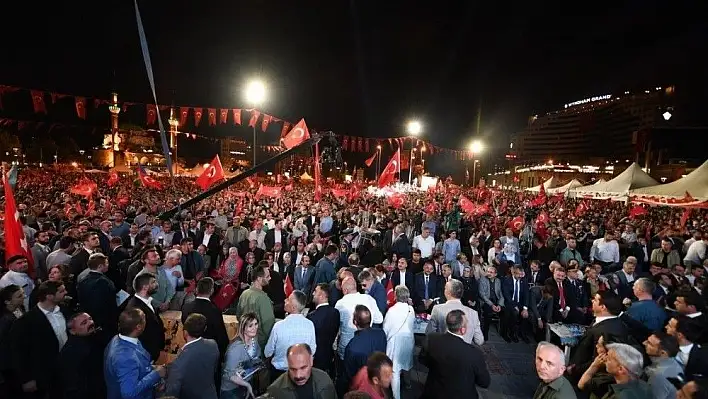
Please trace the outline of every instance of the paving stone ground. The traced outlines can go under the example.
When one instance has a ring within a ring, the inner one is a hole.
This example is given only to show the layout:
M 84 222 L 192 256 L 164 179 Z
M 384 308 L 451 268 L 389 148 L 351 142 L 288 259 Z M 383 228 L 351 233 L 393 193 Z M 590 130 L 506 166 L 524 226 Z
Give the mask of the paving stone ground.
M 533 361 L 534 357 L 535 343 L 527 344 L 522 342 L 516 343 L 506 343 L 497 333 L 493 327 L 490 331 L 490 339 L 482 347 L 491 376 L 492 382 L 489 389 L 478 389 L 479 397 L 485 399 L 527 399 L 532 398 L 539 381 L 536 375 Z M 417 361 L 417 356 L 420 349 L 416 348 L 416 366 L 410 371 L 411 389 L 402 391 L 402 399 L 422 399 L 423 386 L 427 377 L 427 368 Z

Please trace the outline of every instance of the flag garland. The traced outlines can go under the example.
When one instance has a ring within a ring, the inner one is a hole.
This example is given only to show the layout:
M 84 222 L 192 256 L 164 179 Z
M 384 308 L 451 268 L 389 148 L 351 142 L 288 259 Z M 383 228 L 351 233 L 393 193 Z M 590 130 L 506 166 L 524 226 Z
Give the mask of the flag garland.
M 190 121 L 190 113 L 193 117 L 192 121 L 195 127 L 199 127 L 202 119 L 206 119 L 209 126 L 229 124 L 242 125 L 244 111 L 249 113 L 248 126 L 253 127 L 258 127 L 265 132 L 271 124 L 282 123 L 280 129 L 282 138 L 288 132 L 293 123 L 253 108 L 216 108 L 185 106 L 174 106 L 179 113 L 179 125 L 183 126 Z M 29 94 L 29 101 L 33 106 L 34 112 L 48 114 L 49 106 L 60 100 L 73 99 L 78 119 L 86 120 L 87 112 L 90 108 L 97 109 L 111 105 L 112 101 L 105 99 L 93 98 L 6 85 L 0 85 L 0 110 L 3 110 L 3 95 L 18 92 L 25 92 Z M 413 137 L 381 138 L 371 138 L 348 135 L 336 134 L 342 145 L 342 150 L 350 152 L 370 152 L 370 149 L 387 142 L 392 151 L 407 144 L 414 146 L 424 146 L 431 155 L 437 152 L 443 152 L 449 155 L 454 155 L 457 160 L 467 160 L 472 159 L 472 152 L 467 150 L 459 150 L 436 146 L 429 142 Z M 145 108 L 146 122 L 148 126 L 157 125 L 159 112 L 170 109 L 170 105 L 159 105 L 124 101 L 120 104 L 122 112 L 126 112 L 129 108 L 140 107 Z M 48 93 L 51 103 L 44 100 Z

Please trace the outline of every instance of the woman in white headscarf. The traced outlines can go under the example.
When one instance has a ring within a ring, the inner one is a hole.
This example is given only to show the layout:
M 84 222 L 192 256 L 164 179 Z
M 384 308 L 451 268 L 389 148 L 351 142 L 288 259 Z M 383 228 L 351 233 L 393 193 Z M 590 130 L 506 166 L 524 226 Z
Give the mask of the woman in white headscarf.
M 410 298 L 410 292 L 406 286 L 400 285 L 395 288 L 396 303 L 388 309 L 384 321 L 383 328 L 387 338 L 387 344 L 386 353 L 393 363 L 393 379 L 391 385 L 393 393 L 394 399 L 400 399 L 401 372 L 410 370 L 413 365 L 414 347 L 415 349 L 414 327 L 415 315 L 413 307 L 409 304 Z

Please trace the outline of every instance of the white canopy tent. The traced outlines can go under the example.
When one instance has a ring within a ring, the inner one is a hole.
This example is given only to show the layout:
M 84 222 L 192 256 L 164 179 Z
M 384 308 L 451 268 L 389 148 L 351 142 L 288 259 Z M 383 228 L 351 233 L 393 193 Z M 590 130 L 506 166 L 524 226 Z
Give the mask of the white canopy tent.
M 555 176 L 553 176 L 544 182 L 542 184 L 546 192 L 549 192 L 550 189 L 555 188 L 558 184 L 558 179 L 555 178 Z M 538 186 L 527 188 L 526 191 L 533 192 L 539 192 L 542 185 L 538 185 Z
M 654 179 L 641 169 L 637 163 L 633 163 L 621 173 L 610 180 L 602 183 L 598 183 L 591 185 L 576 188 L 570 191 L 571 196 L 579 196 L 600 198 L 625 197 L 629 194 L 630 190 L 651 186 L 658 184 Z
M 566 192 L 575 188 L 583 186 L 583 185 L 579 180 L 575 179 L 572 180 L 566 184 L 560 187 L 552 188 L 547 190 L 547 193 L 551 194 L 566 193 Z
M 603 178 L 600 179 L 596 182 L 591 185 L 594 185 L 601 184 L 606 182 L 607 181 Z
M 648 187 L 638 188 L 631 191 L 631 195 L 642 196 L 684 198 L 687 192 L 693 199 L 708 200 L 708 160 L 686 176 L 670 183 L 657 185 Z

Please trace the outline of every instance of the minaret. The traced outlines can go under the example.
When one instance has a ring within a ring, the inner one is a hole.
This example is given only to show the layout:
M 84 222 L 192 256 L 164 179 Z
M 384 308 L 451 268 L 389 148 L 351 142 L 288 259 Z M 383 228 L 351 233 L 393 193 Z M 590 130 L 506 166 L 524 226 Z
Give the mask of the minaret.
M 109 111 L 111 114 L 111 137 L 110 142 L 111 148 L 110 157 L 108 165 L 112 167 L 116 167 L 116 151 L 119 151 L 120 138 L 119 137 L 119 114 L 121 109 L 118 104 L 118 95 L 114 91 L 111 95 L 112 101 L 109 107 Z
M 178 171 L 177 164 L 177 128 L 179 124 L 178 120 L 175 116 L 175 111 L 174 107 L 171 107 L 170 112 L 170 116 L 168 120 L 170 127 L 170 147 L 172 151 L 173 162 L 174 168 L 174 172 L 176 175 Z

